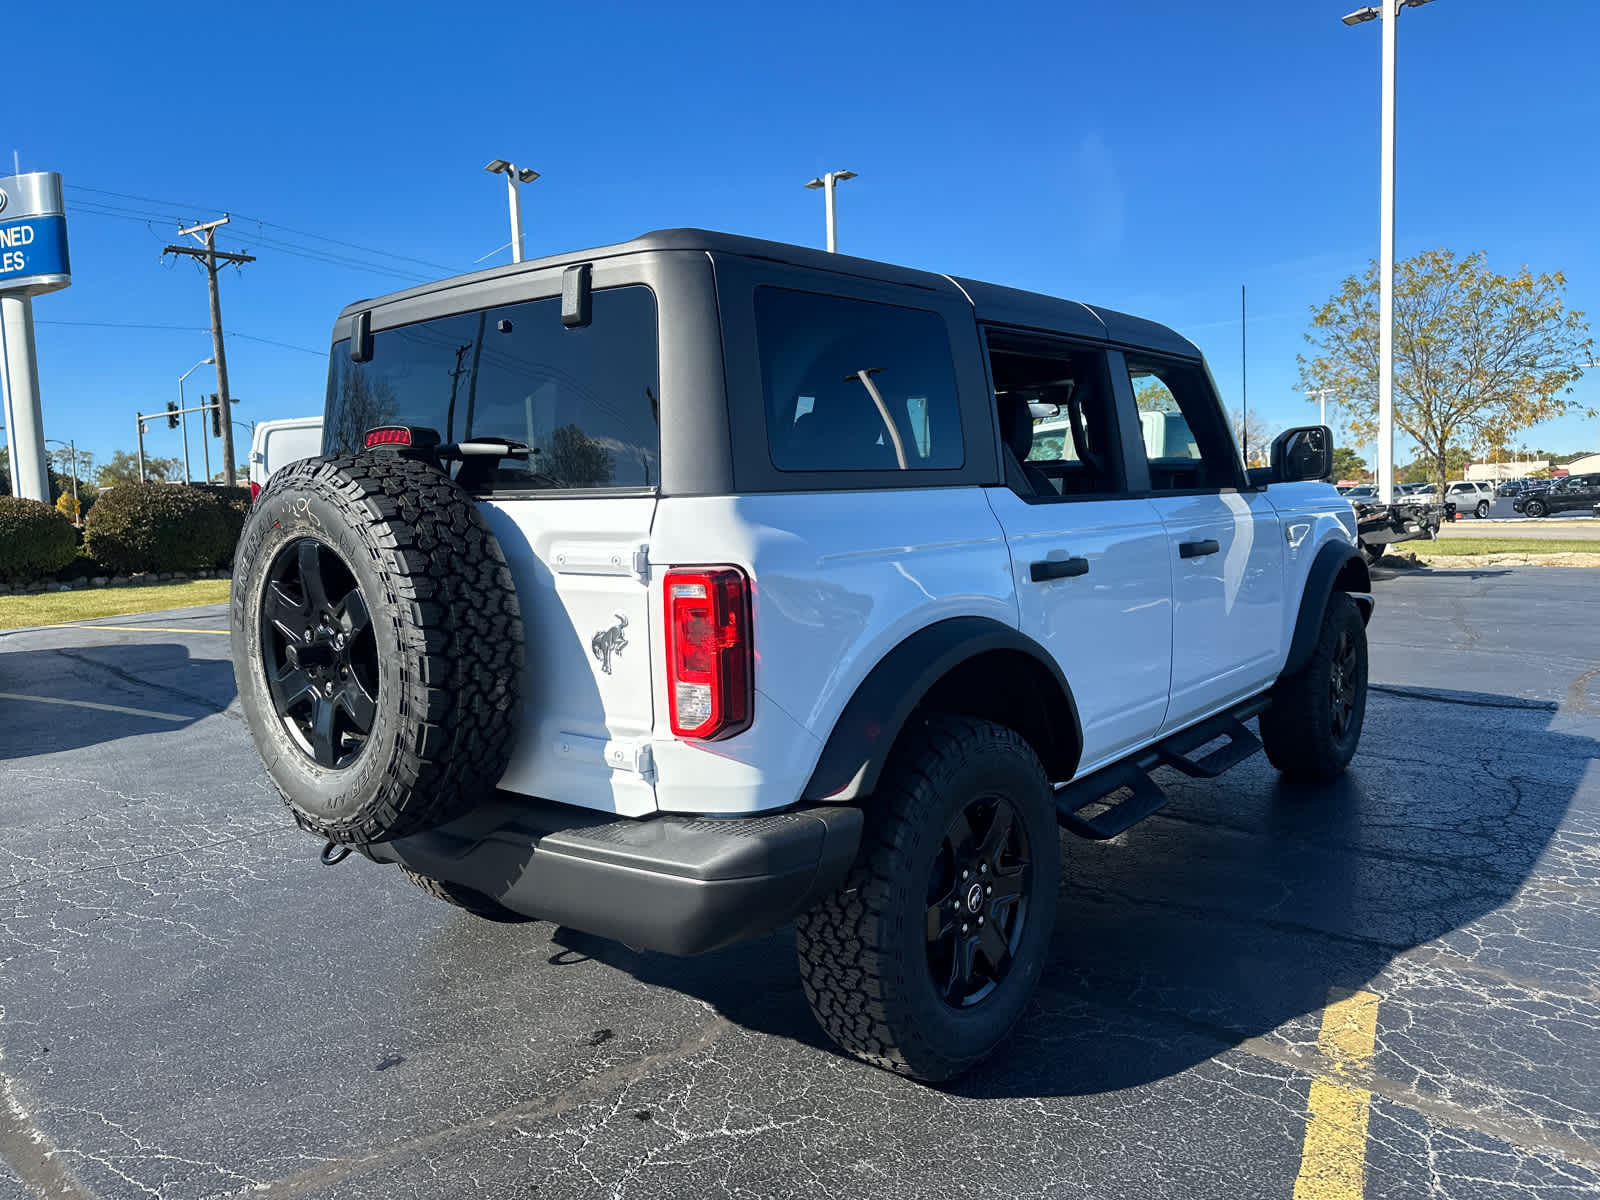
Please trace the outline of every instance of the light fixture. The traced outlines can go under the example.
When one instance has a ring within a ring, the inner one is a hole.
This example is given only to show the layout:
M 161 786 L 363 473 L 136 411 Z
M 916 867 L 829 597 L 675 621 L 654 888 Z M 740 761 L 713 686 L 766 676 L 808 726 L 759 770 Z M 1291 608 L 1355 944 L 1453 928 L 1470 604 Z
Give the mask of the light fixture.
M 485 168 L 486 172 L 497 173 L 505 172 L 511 165 L 508 160 L 500 159 L 497 158 L 488 163 Z
M 1369 6 L 1350 13 L 1341 18 L 1342 22 L 1350 26 L 1354 26 L 1381 17 L 1381 11 L 1376 7 Z

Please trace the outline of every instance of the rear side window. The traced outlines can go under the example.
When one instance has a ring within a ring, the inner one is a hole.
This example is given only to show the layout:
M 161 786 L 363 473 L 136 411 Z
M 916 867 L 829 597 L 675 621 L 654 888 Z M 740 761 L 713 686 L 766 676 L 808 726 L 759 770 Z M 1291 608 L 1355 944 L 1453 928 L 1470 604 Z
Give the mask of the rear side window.
M 764 286 L 755 289 L 755 307 L 769 449 L 773 465 L 785 471 L 960 469 L 964 455 L 952 356 L 944 320 L 934 312 Z
M 352 363 L 347 340 L 333 346 L 328 388 L 326 445 L 328 453 L 351 453 L 361 447 L 366 430 L 381 424 L 403 424 L 435 428 L 446 442 L 493 435 L 527 443 L 531 453 L 503 459 L 492 485 L 500 490 L 648 487 L 659 483 L 657 314 L 653 293 L 641 285 L 594 291 L 591 323 L 575 329 L 562 326 L 560 297 L 453 315 L 375 333 L 371 360 Z

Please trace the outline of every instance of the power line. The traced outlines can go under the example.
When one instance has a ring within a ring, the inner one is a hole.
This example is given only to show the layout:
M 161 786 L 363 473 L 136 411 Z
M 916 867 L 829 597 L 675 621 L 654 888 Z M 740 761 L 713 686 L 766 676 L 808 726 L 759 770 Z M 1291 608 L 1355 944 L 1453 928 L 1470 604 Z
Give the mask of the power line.
M 131 329 L 184 332 L 208 332 L 210 327 L 195 327 L 166 324 L 35 319 L 35 325 Z M 233 330 L 225 331 L 225 337 L 243 339 L 323 357 L 327 356 L 328 350 L 310 348 Z
M 412 283 L 428 281 L 429 277 L 419 272 L 359 260 L 310 247 L 263 237 L 249 239 L 255 244 L 265 246 L 281 253 L 321 263 L 375 274 L 381 277 Z M 85 214 L 127 220 L 146 225 L 157 240 L 165 240 L 154 228 L 157 222 L 171 221 L 181 223 L 177 218 L 158 214 L 152 214 L 76 202 L 75 211 Z
M 457 268 L 434 262 L 362 245 L 241 214 L 234 213 L 237 220 L 344 247 L 365 253 L 412 263 L 455 274 Z M 167 200 L 91 187 L 79 184 L 67 184 L 69 190 L 84 191 L 171 208 L 193 211 L 196 206 L 176 205 Z M 199 206 L 203 208 L 214 208 L 219 206 Z

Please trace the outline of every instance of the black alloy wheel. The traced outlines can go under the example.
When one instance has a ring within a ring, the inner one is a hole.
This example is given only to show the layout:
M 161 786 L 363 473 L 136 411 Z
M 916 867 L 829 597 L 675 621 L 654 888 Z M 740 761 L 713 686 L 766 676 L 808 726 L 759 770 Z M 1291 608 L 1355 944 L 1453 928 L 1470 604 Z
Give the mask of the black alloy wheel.
M 1541 500 L 1534 499 L 1527 502 L 1524 508 L 1524 512 L 1526 516 L 1537 518 L 1544 516 L 1546 509 L 1544 504 Z
M 1340 630 L 1331 654 L 1330 692 L 1331 731 L 1336 742 L 1343 743 L 1348 736 L 1356 708 L 1361 677 L 1356 642 L 1349 629 Z
M 333 547 L 308 535 L 286 545 L 272 562 L 260 612 L 262 659 L 273 709 L 297 747 L 320 767 L 338 770 L 351 766 L 366 745 L 376 719 L 379 682 L 378 654 L 368 605 L 348 565 Z
M 958 812 L 947 827 L 929 878 L 926 933 L 928 966 L 936 989 L 951 1008 L 966 1008 L 980 1003 L 1006 979 L 1027 922 L 1032 859 L 1027 831 L 1007 798 L 983 795 Z

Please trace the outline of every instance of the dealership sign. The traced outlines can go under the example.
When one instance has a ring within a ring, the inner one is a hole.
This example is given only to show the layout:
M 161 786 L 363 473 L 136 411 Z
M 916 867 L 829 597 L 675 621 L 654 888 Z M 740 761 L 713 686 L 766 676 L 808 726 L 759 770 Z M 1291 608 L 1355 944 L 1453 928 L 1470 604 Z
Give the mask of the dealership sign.
M 70 266 L 60 174 L 51 172 L 37 172 L 0 178 L 0 293 L 36 295 L 65 288 L 70 282 Z

